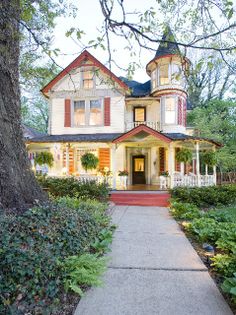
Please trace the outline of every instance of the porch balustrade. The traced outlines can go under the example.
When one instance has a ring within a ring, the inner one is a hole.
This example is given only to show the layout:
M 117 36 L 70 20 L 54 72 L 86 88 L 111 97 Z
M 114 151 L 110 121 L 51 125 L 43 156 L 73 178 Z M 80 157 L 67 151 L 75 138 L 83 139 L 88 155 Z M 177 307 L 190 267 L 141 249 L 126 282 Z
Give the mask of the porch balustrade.
M 173 177 L 173 187 L 197 187 L 198 185 L 198 179 L 197 175 L 193 174 L 187 175 L 178 174 L 174 174 Z M 200 175 L 200 186 L 210 186 L 215 185 L 215 179 L 214 181 L 215 176 L 213 175 Z
M 126 128 L 126 131 L 128 131 L 140 125 L 145 125 L 155 130 L 159 131 L 160 129 L 160 123 L 156 121 L 145 121 L 143 122 L 128 122 L 125 124 Z

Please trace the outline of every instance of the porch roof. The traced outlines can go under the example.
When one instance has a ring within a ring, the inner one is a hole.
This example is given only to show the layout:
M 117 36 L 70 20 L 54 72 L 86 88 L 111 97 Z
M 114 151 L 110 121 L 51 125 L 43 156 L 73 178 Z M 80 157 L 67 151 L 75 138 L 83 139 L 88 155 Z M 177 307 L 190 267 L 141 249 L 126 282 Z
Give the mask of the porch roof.
M 140 125 L 125 133 L 106 133 L 84 134 L 75 134 L 71 135 L 67 134 L 61 135 L 45 135 L 34 137 L 30 139 L 26 139 L 26 143 L 42 143 L 65 142 L 111 142 L 118 143 L 124 141 L 129 138 L 141 132 L 145 132 L 149 135 L 156 137 L 158 139 L 168 143 L 172 141 L 177 141 L 196 140 L 209 142 L 218 146 L 222 146 L 222 144 L 210 139 L 199 137 L 192 136 L 181 133 L 165 133 L 159 132 L 151 128 L 144 125 Z

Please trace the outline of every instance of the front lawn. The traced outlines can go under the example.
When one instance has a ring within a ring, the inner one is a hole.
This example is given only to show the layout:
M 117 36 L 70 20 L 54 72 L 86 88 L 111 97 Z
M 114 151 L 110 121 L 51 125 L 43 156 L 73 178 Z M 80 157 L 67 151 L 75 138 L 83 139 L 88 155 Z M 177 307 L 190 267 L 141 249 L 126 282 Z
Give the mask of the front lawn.
M 226 185 L 224 186 L 201 188 L 186 188 L 185 192 L 183 188 L 177 188 L 172 191 L 171 210 L 172 215 L 177 219 L 188 236 L 193 242 L 197 243 L 200 255 L 207 257 L 208 253 L 203 250 L 204 245 L 208 244 L 214 247 L 214 257 L 208 258 L 202 258 L 213 273 L 219 283 L 222 290 L 226 293 L 234 307 L 236 307 L 236 204 L 235 202 L 236 194 L 231 194 L 236 191 L 236 185 Z

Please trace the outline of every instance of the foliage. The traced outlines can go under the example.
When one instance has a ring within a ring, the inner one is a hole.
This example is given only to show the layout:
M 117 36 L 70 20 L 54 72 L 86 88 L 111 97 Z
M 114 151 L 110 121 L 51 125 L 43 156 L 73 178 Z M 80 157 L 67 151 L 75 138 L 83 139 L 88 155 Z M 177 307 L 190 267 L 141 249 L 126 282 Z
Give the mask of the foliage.
M 167 171 L 163 171 L 159 174 L 162 176 L 168 177 L 169 176 L 169 172 Z
M 98 183 L 95 181 L 80 181 L 73 177 L 65 177 L 61 178 L 51 177 L 44 177 L 42 176 L 37 178 L 41 186 L 48 189 L 49 193 L 56 197 L 61 197 L 65 196 L 74 197 L 85 200 L 88 199 L 107 200 L 109 192 L 109 186 L 105 183 Z
M 96 157 L 93 153 L 87 152 L 89 153 L 85 153 L 81 158 L 81 162 L 82 166 L 86 171 L 94 169 L 96 169 L 99 163 L 99 161 L 98 157 Z
M 58 304 L 64 285 L 67 289 L 73 289 L 75 284 L 78 292 L 81 284 L 89 285 L 98 282 L 97 278 L 104 269 L 104 260 L 97 257 L 96 250 L 92 245 L 100 234 L 110 230 L 110 219 L 105 212 L 106 206 L 96 201 L 81 201 L 64 197 L 51 204 L 33 208 L 18 216 L 0 214 L 0 223 L 1 227 L 0 234 L 0 314 L 8 313 L 17 314 L 20 307 L 23 313 L 42 314 L 51 313 L 52 309 Z M 90 255 L 91 250 L 94 254 Z
M 175 218 L 180 219 L 191 220 L 189 219 L 199 218 L 201 215 L 201 213 L 198 208 L 194 205 L 189 203 L 185 203 L 174 201 L 172 202 L 171 203 L 171 213 Z
M 181 148 L 176 154 L 176 159 L 178 162 L 182 162 L 187 163 L 191 161 L 192 159 L 192 154 L 191 150 L 190 150 L 187 148 Z
M 231 184 L 229 185 L 216 186 L 206 187 L 202 187 L 198 188 L 198 187 L 191 188 L 187 187 L 177 187 L 171 190 L 171 196 L 176 199 L 182 202 L 187 203 L 191 203 L 199 207 L 207 207 L 221 205 L 228 205 L 232 204 L 236 202 L 236 184 Z
M 41 165 L 45 165 L 45 164 L 49 166 L 50 167 L 54 166 L 53 165 L 54 159 L 52 153 L 47 151 L 43 151 L 38 153 L 37 154 L 34 161 L 35 161 L 35 164 Z
M 188 114 L 188 123 L 195 128 L 197 136 L 205 137 L 219 142 L 225 145 L 216 152 L 217 165 L 220 171 L 224 172 L 227 171 L 236 171 L 236 103 L 231 101 L 213 100 L 208 102 L 200 107 L 196 108 Z
M 80 295 L 81 296 L 83 295 L 83 291 L 81 287 L 85 285 L 88 286 L 98 286 L 102 284 L 102 282 L 99 277 L 105 272 L 107 259 L 103 257 L 99 257 L 94 254 L 90 254 L 86 253 L 81 255 L 71 256 L 67 257 L 64 261 L 58 263 L 63 273 L 63 283 L 66 291 L 71 290 Z
M 232 298 L 235 303 L 236 303 L 236 271 L 233 275 L 233 277 L 225 279 L 225 280 L 222 285 L 222 287 L 223 291 L 232 295 L 234 297 Z
M 213 151 L 206 151 L 202 152 L 200 156 L 200 160 L 205 164 L 209 166 L 215 166 L 217 164 L 216 153 Z
M 216 256 L 212 257 L 212 265 L 214 268 L 214 270 L 226 277 L 230 276 L 234 275 L 233 274 L 236 270 L 236 256 L 231 254 L 217 254 Z
M 128 174 L 129 174 L 127 170 L 122 170 L 124 171 L 119 171 L 118 174 L 118 176 L 128 176 Z

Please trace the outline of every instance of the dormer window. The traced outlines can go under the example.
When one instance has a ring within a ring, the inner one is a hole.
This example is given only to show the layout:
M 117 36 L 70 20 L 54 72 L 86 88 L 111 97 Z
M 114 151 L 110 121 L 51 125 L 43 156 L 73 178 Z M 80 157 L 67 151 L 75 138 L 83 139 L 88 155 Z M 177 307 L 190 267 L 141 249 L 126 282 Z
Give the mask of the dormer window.
M 94 87 L 93 72 L 90 70 L 84 70 L 83 74 L 82 72 L 83 76 L 83 88 L 86 89 L 92 89 Z

